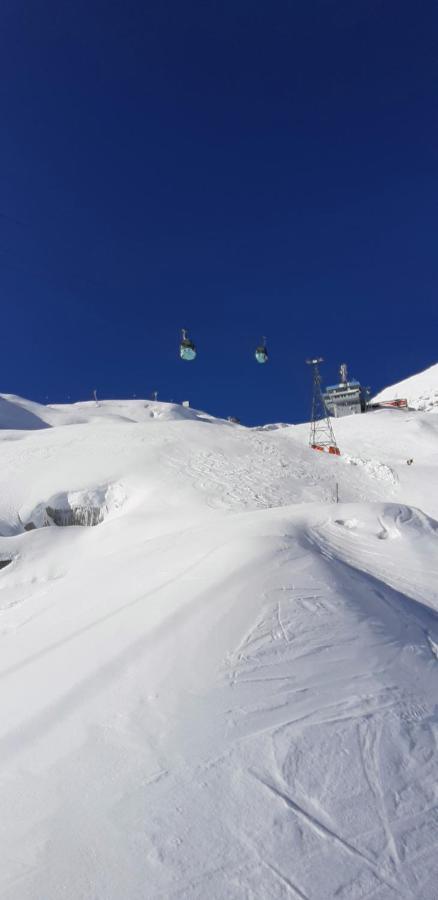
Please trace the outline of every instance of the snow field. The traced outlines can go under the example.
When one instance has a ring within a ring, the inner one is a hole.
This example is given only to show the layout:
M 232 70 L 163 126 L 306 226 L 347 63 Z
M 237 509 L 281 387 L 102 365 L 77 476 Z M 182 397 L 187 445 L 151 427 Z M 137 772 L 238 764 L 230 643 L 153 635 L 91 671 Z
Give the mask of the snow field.
M 438 877 L 437 751 L 438 543 L 438 419 L 419 412 L 383 411 L 334 423 L 344 456 L 336 460 L 308 450 L 305 426 L 254 431 L 171 405 L 132 401 L 47 408 L 6 397 L 5 425 L 22 426 L 0 431 L 0 554 L 14 559 L 0 574 L 0 674 L 1 844 L 0 896 L 6 900 L 142 900 L 146 898 L 305 898 L 309 900 L 404 899 L 435 900 Z M 97 527 L 47 525 L 46 508 L 69 509 L 89 505 L 105 512 Z M 34 428 L 28 415 L 49 426 Z M 333 503 L 337 482 L 341 503 Z M 404 454 L 416 460 L 407 468 Z M 29 519 L 38 527 L 23 530 Z

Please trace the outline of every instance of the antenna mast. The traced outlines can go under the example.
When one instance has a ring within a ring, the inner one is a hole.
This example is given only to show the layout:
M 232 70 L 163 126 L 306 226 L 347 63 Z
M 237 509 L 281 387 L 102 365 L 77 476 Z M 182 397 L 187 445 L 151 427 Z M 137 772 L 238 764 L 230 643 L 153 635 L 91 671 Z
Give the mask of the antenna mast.
M 342 363 L 339 368 L 340 380 L 341 384 L 347 384 L 348 382 L 348 368 L 346 363 Z
M 309 442 L 309 447 L 335 455 L 341 455 L 336 442 L 332 425 L 324 401 L 321 390 L 321 376 L 319 370 L 319 365 L 323 362 L 323 358 L 306 359 L 307 364 L 312 367 L 313 381 L 312 411 Z

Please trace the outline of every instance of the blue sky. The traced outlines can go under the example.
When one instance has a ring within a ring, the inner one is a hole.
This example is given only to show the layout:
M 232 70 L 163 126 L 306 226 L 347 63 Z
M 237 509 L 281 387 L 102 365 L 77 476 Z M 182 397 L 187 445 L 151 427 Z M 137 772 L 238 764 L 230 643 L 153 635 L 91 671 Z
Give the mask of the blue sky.
M 148 396 L 156 388 L 161 399 L 184 400 L 219 415 L 237 415 L 246 423 L 306 420 L 310 402 L 310 374 L 303 362 L 308 355 L 323 355 L 325 383 L 333 383 L 339 362 L 348 361 L 351 373 L 375 390 L 438 361 L 437 143 L 438 7 L 435 2 L 396 0 L 279 0 L 275 2 L 194 0 L 31 2 L 4 0 L 0 14 L 0 286 L 3 314 L 0 390 L 52 402 L 88 399 L 96 386 L 101 397 Z M 187 327 L 199 347 L 198 359 L 191 364 L 178 361 L 179 328 Z M 262 368 L 252 358 L 260 335 L 267 335 L 271 361 Z

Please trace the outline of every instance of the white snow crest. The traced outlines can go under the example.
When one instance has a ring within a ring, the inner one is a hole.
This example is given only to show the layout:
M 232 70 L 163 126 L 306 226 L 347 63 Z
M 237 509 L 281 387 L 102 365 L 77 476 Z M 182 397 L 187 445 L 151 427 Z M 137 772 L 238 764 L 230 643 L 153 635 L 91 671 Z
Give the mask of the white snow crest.
M 435 411 L 438 407 L 438 363 L 423 371 L 386 388 L 375 396 L 372 401 L 377 403 L 394 399 L 407 399 L 409 407 L 416 410 L 428 412 Z

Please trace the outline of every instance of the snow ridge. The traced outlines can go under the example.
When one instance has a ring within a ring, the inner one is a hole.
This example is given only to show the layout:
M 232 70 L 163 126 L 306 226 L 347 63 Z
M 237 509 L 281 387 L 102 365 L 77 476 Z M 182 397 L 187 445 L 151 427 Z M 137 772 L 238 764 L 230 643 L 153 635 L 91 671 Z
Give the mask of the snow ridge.
M 405 379 L 391 386 L 386 388 L 374 397 L 372 401 L 376 403 L 394 399 L 407 399 L 409 407 L 421 411 L 436 411 L 438 407 L 438 362 L 422 372 Z

